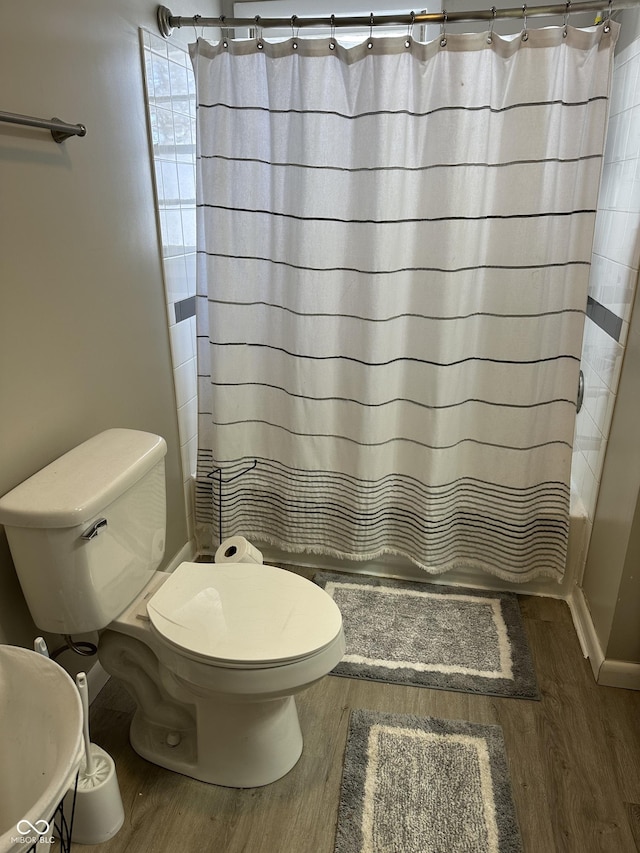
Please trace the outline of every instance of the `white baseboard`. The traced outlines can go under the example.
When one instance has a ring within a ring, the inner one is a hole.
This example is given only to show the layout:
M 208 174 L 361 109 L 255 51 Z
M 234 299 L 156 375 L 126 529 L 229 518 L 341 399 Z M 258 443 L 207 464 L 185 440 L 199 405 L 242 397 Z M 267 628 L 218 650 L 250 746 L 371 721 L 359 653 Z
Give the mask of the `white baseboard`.
M 596 681 L 598 681 L 600 669 L 605 659 L 583 591 L 580 587 L 575 585 L 566 599 L 570 609 L 574 625 L 584 657 L 588 658 Z
M 597 684 L 605 686 L 636 690 L 640 690 L 640 663 L 605 658 L 595 628 L 582 588 L 575 586 L 567 601 L 570 608 L 575 628 L 584 656 L 588 658 Z
M 599 676 L 597 680 L 599 685 L 621 688 L 636 690 L 640 690 L 640 664 L 632 662 L 609 659 L 605 659 L 600 668 Z

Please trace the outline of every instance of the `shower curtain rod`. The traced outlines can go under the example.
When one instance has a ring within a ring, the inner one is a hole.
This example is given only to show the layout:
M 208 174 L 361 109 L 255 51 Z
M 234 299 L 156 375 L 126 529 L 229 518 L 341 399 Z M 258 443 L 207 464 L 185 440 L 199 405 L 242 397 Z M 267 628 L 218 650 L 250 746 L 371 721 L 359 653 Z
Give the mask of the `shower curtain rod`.
M 452 23 L 466 21 L 489 21 L 507 18 L 527 18 L 537 16 L 567 15 L 577 12 L 611 12 L 615 10 L 640 6 L 640 0 L 611 0 L 608 4 L 602 0 L 583 0 L 583 2 L 567 2 L 562 4 L 541 6 L 524 6 L 501 9 L 493 8 L 454 12 L 428 13 L 424 12 L 399 14 L 350 17 L 299 17 L 294 15 L 290 18 L 249 18 L 205 17 L 198 15 L 190 17 L 174 16 L 166 6 L 159 6 L 157 10 L 158 29 L 165 38 L 171 36 L 173 29 L 185 26 L 214 27 L 225 29 L 240 27 L 280 28 L 291 27 L 296 29 L 304 27 L 344 27 L 409 26 L 421 24 Z

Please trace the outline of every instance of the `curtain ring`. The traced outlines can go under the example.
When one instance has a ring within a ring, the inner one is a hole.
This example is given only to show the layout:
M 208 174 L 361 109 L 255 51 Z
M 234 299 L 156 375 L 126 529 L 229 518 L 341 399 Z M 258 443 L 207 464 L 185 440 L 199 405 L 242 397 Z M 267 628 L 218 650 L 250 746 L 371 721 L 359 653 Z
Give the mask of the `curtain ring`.
M 521 40 L 527 42 L 529 37 L 527 29 L 527 16 L 526 12 L 527 10 L 527 6 L 525 3 L 522 8 L 523 12 L 523 18 L 524 22 L 523 27 L 523 31 L 521 36 Z
M 497 10 L 495 6 L 492 6 L 490 10 L 492 17 L 489 27 L 489 32 L 487 38 L 487 43 L 492 45 L 493 39 L 493 33 L 495 21 L 496 20 Z
M 225 26 L 225 21 L 226 19 L 224 15 L 220 15 L 219 18 L 221 33 L 221 40 L 222 46 L 226 49 L 229 45 L 229 28 Z
M 611 26 L 610 27 L 611 20 L 612 4 L 612 0 L 609 0 L 608 5 L 607 16 L 604 21 L 603 32 L 607 34 L 610 32 Z
M 331 50 L 335 50 L 336 46 L 335 37 L 335 14 L 332 13 L 330 18 L 331 26 L 329 48 Z
M 199 20 L 202 16 L 196 13 L 193 17 L 193 22 L 194 32 L 196 40 L 199 38 L 197 31 L 197 25 Z
M 263 50 L 264 46 L 262 39 L 262 28 L 260 23 L 261 19 L 260 15 L 256 15 L 254 21 L 255 19 L 256 31 L 256 46 L 258 50 Z
M 566 38 L 568 34 L 568 24 L 571 4 L 571 0 L 567 0 L 564 17 L 563 38 Z
M 369 20 L 370 24 L 369 40 L 367 43 L 367 48 L 372 50 L 373 46 L 372 34 L 374 25 L 374 13 L 371 11 Z
M 295 26 L 297 19 L 297 15 L 293 14 L 290 19 L 292 38 L 292 46 L 291 44 L 293 50 L 297 50 L 298 46 L 297 37 L 298 34 L 295 32 Z M 298 28 L 298 32 L 299 34 L 299 26 Z
M 444 48 L 447 44 L 446 28 L 446 24 L 448 19 L 447 13 L 445 9 L 443 9 L 442 14 L 443 16 L 443 20 L 441 24 L 441 33 L 440 46 Z
M 411 42 L 413 38 L 413 34 L 415 22 L 415 12 L 411 10 L 410 15 L 410 21 L 407 28 L 407 33 L 405 41 L 405 48 L 409 48 L 411 46 Z

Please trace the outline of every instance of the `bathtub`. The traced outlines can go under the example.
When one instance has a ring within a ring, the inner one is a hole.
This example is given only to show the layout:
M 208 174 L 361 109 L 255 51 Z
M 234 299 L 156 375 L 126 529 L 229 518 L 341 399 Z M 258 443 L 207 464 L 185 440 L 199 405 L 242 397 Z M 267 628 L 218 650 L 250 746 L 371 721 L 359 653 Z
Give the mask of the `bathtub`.
M 565 599 L 569 598 L 576 584 L 581 582 L 587 553 L 589 534 L 589 523 L 587 513 L 577 492 L 572 487 L 570 505 L 570 524 L 566 570 L 561 582 L 548 577 L 539 577 L 523 583 L 513 583 L 483 572 L 466 569 L 458 569 L 434 575 L 425 572 L 406 559 L 393 555 L 387 555 L 372 561 L 355 561 L 341 560 L 327 555 L 297 554 L 280 550 L 272 546 L 256 543 L 262 552 L 266 563 L 291 565 L 316 568 L 325 568 L 348 573 L 372 575 L 411 581 L 417 581 L 546 596 Z

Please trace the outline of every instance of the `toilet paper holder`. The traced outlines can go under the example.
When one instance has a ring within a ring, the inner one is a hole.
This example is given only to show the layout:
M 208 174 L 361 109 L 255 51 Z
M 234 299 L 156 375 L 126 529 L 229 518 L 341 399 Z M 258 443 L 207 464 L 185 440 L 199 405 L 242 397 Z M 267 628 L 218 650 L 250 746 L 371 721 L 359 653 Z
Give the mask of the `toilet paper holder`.
M 221 544 L 223 540 L 222 501 L 222 488 L 223 482 L 226 485 L 245 475 L 247 473 L 257 467 L 257 460 L 254 459 L 253 464 L 244 470 L 228 478 L 223 481 L 222 475 L 224 470 L 218 467 L 213 469 L 206 477 L 211 479 L 218 478 L 218 515 L 219 541 Z

